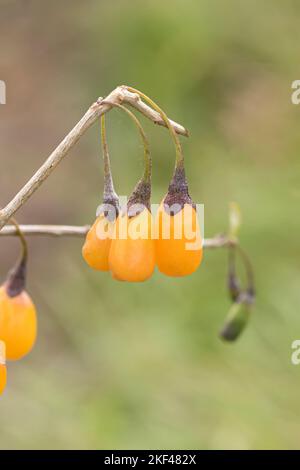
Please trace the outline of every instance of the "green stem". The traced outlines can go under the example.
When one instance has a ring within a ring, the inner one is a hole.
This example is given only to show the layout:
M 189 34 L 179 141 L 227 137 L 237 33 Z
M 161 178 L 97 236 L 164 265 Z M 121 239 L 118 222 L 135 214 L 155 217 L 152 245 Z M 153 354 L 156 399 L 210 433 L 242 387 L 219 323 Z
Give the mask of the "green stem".
M 147 102 L 154 109 L 161 115 L 161 117 L 165 123 L 170 132 L 171 135 L 174 142 L 176 154 L 176 167 L 179 166 L 183 166 L 184 162 L 184 159 L 181 144 L 178 136 L 175 130 L 171 124 L 165 112 L 151 99 L 146 95 L 138 90 L 132 87 L 127 87 L 125 88 L 129 91 L 137 94 Z
M 228 251 L 228 257 L 229 273 L 233 275 L 235 275 L 236 271 L 235 262 L 235 245 L 230 245 Z
M 145 164 L 143 178 L 146 182 L 150 182 L 151 178 L 152 162 L 150 151 L 150 147 L 148 139 L 142 126 L 140 122 L 134 114 L 124 106 L 120 104 L 116 103 L 112 103 L 107 101 L 103 101 L 103 103 L 106 103 L 119 108 L 126 112 L 130 117 L 138 128 L 142 141 L 144 149 L 144 160 Z
M 21 260 L 17 263 L 15 267 L 9 272 L 6 283 L 6 291 L 9 297 L 15 297 L 21 293 L 25 289 L 26 279 L 26 270 L 28 255 L 28 248 L 26 240 L 18 224 L 14 218 L 11 218 L 10 220 L 16 228 L 17 234 L 21 242 L 22 248 Z
M 27 242 L 16 220 L 13 217 L 10 219 L 13 225 L 15 226 L 17 234 L 20 240 L 22 248 L 22 252 L 21 259 L 23 262 L 26 262 L 28 257 L 28 247 Z
M 248 256 L 238 243 L 235 246 L 239 253 L 243 262 L 246 272 L 248 280 L 248 290 L 252 291 L 254 294 L 254 274 L 252 264 Z
M 101 137 L 103 154 L 104 168 L 104 194 L 110 194 L 115 193 L 112 176 L 111 170 L 109 153 L 108 148 L 106 133 L 105 117 L 104 113 L 101 117 Z

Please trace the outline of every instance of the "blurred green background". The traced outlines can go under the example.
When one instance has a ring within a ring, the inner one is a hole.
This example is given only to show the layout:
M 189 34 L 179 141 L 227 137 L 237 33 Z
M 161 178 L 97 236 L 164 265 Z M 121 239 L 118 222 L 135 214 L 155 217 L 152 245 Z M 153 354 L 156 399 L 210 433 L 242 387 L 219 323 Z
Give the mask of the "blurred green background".
M 174 118 L 190 129 L 191 139 L 182 139 L 191 194 L 195 201 L 205 203 L 205 236 L 211 236 L 227 229 L 228 201 L 238 201 L 243 215 L 241 242 L 255 266 L 258 299 L 249 327 L 235 344 L 224 344 L 217 335 L 230 305 L 226 288 L 226 250 L 207 251 L 199 272 L 189 277 L 175 280 L 157 273 L 144 285 L 113 282 L 109 275 L 91 271 L 81 258 L 82 239 L 31 238 L 28 289 L 39 310 L 39 337 L 35 348 L 25 360 L 9 364 L 9 384 L 0 401 L 0 448 L 51 449 L 134 448 L 254 449 L 299 448 L 300 421 L 300 366 L 291 365 L 291 342 L 300 337 L 299 216 L 297 206 L 300 200 L 300 108 L 291 103 L 291 82 L 299 78 L 300 37 L 299 32 L 300 4 L 295 0 L 272 0 L 244 2 L 236 0 L 95 1 L 0 0 L 0 79 L 7 83 L 7 104 L 0 107 L 1 205 L 8 202 L 79 119 L 92 101 L 122 83 L 135 86 L 156 100 Z M 17 216 L 22 223 L 86 224 L 92 222 L 102 194 L 102 174 L 98 127 L 94 126 Z M 129 194 L 142 170 L 142 149 L 133 125 L 118 109 L 108 116 L 109 141 L 116 188 L 120 194 Z M 167 131 L 142 119 L 153 145 L 153 200 L 158 203 L 165 192 L 173 169 L 174 153 Z M 4 238 L 0 244 L 0 273 L 3 280 L 20 250 L 17 240 Z

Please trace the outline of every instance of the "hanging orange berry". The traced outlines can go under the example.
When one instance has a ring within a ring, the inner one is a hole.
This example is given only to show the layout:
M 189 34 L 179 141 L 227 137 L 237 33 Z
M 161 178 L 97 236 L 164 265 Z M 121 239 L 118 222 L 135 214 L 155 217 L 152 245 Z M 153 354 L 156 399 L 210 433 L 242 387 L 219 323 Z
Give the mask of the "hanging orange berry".
M 114 189 L 110 165 L 110 160 L 106 138 L 105 121 L 104 114 L 101 118 L 101 131 L 103 151 L 104 171 L 104 182 L 103 203 L 100 210 L 100 215 L 99 215 L 87 234 L 85 242 L 82 249 L 82 255 L 88 265 L 95 270 L 106 271 L 110 270 L 108 260 L 112 234 L 116 218 L 119 212 L 119 199 Z
M 134 282 L 139 282 L 147 280 L 153 273 L 155 266 L 155 244 L 152 236 L 153 230 L 153 221 L 149 206 L 146 201 L 141 199 L 141 192 L 147 200 L 150 196 L 150 184 L 141 181 L 129 201 L 126 213 L 120 215 L 117 219 L 109 256 L 109 264 L 113 277 L 118 280 Z M 137 210 L 134 213 L 134 205 Z
M 151 159 L 148 140 L 142 127 L 139 121 L 134 114 L 122 105 L 105 101 L 107 103 L 120 108 L 128 114 L 134 122 L 138 129 L 144 146 L 144 160 L 145 164 L 143 176 L 136 186 L 128 201 L 125 213 L 119 214 L 114 228 L 109 255 L 109 265 L 111 272 L 113 278 L 120 281 L 141 282 L 149 278 L 153 273 L 155 266 L 155 247 L 152 235 L 153 231 L 153 222 L 150 209 L 151 187 Z
M 189 195 L 183 166 L 177 166 L 167 194 L 159 208 L 156 218 L 155 224 L 156 242 L 156 260 L 158 268 L 161 272 L 169 276 L 183 276 L 188 275 L 196 271 L 201 262 L 203 253 L 202 242 L 196 209 Z
M 6 386 L 7 377 L 6 364 L 5 344 L 3 341 L 0 341 L 0 395 L 2 394 Z
M 9 275 L 7 280 L 0 288 L 0 340 L 4 342 L 6 346 L 6 358 L 10 360 L 17 360 L 29 353 L 35 343 L 37 331 L 37 320 L 35 307 L 31 299 L 25 290 L 27 257 L 27 244 L 17 225 L 17 229 L 23 246 L 23 252 L 21 260 Z
M 153 107 L 160 115 L 166 126 L 169 130 L 174 142 L 176 151 L 176 164 L 173 178 L 169 186 L 169 190 L 158 211 L 155 224 L 156 252 L 156 262 L 159 270 L 163 273 L 170 276 L 183 276 L 191 274 L 199 267 L 203 255 L 201 235 L 196 211 L 196 207 L 189 195 L 185 174 L 184 165 L 184 159 L 180 142 L 178 137 L 166 114 L 156 103 L 143 93 L 131 87 L 126 87 L 129 91 L 136 93 Z
M 0 289 L 0 339 L 6 343 L 7 359 L 12 360 L 16 360 L 21 358 L 30 352 L 36 340 L 37 328 L 36 309 L 29 295 L 24 290 L 12 297 L 8 284 L 4 284 Z
M 98 217 L 89 231 L 82 249 L 82 253 L 83 257 L 87 263 L 90 267 L 96 270 L 105 271 L 109 271 L 109 265 L 108 260 L 111 243 L 111 237 L 113 233 L 115 223 L 107 219 L 104 213 L 101 213 Z

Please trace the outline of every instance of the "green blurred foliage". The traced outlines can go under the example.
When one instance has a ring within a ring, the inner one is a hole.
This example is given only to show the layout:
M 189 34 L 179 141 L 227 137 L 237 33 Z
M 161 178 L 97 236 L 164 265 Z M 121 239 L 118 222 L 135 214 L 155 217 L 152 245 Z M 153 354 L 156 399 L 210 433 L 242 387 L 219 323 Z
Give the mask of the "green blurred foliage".
M 195 201 L 205 203 L 205 236 L 225 231 L 228 221 L 228 201 L 238 201 L 244 218 L 239 236 L 255 267 L 258 298 L 247 329 L 235 344 L 225 344 L 217 336 L 230 304 L 226 291 L 226 253 L 222 250 L 206 252 L 200 271 L 185 279 L 170 279 L 156 273 L 148 283 L 137 285 L 113 282 L 108 275 L 90 271 L 81 258 L 81 240 L 30 239 L 31 256 L 28 289 L 37 304 L 39 315 L 39 339 L 33 352 L 21 362 L 9 364 L 9 386 L 0 401 L 0 448 L 86 448 L 201 448 L 208 449 L 299 448 L 299 406 L 300 368 L 291 364 L 291 342 L 300 336 L 299 245 L 297 203 L 300 199 L 300 107 L 291 104 L 291 82 L 299 77 L 299 2 L 274 0 L 243 2 L 232 0 L 99 1 L 72 1 L 0 0 L 1 79 L 7 81 L 7 105 L 0 106 L 1 204 L 5 204 L 42 162 L 95 98 L 123 83 L 135 86 L 154 98 L 174 118 L 190 128 L 192 138 L 183 140 L 191 195 Z M 99 146 L 99 128 L 93 127 L 40 190 L 18 214 L 19 221 L 30 223 L 92 223 L 102 190 L 102 173 Z M 120 194 L 129 194 L 142 170 L 142 153 L 136 132 L 119 110 L 112 111 L 107 119 L 115 183 Z M 158 203 L 166 191 L 174 163 L 171 142 L 165 130 L 143 121 L 153 146 L 153 199 Z M 17 240 L 2 239 L 0 247 L 0 274 L 3 279 L 18 253 Z

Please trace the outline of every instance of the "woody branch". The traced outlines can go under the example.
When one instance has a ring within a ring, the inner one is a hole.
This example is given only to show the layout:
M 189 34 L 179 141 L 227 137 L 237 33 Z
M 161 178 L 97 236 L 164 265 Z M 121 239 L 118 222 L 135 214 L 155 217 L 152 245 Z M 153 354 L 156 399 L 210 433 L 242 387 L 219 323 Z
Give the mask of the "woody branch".
M 62 225 L 20 225 L 20 229 L 24 235 L 29 236 L 39 236 L 62 237 L 85 237 L 90 227 L 89 225 L 80 226 Z M 227 236 L 221 234 L 211 238 L 205 238 L 203 244 L 204 248 L 221 248 L 227 246 L 233 245 L 234 241 Z M 0 236 L 17 236 L 17 231 L 15 225 L 6 225 L 0 232 Z

